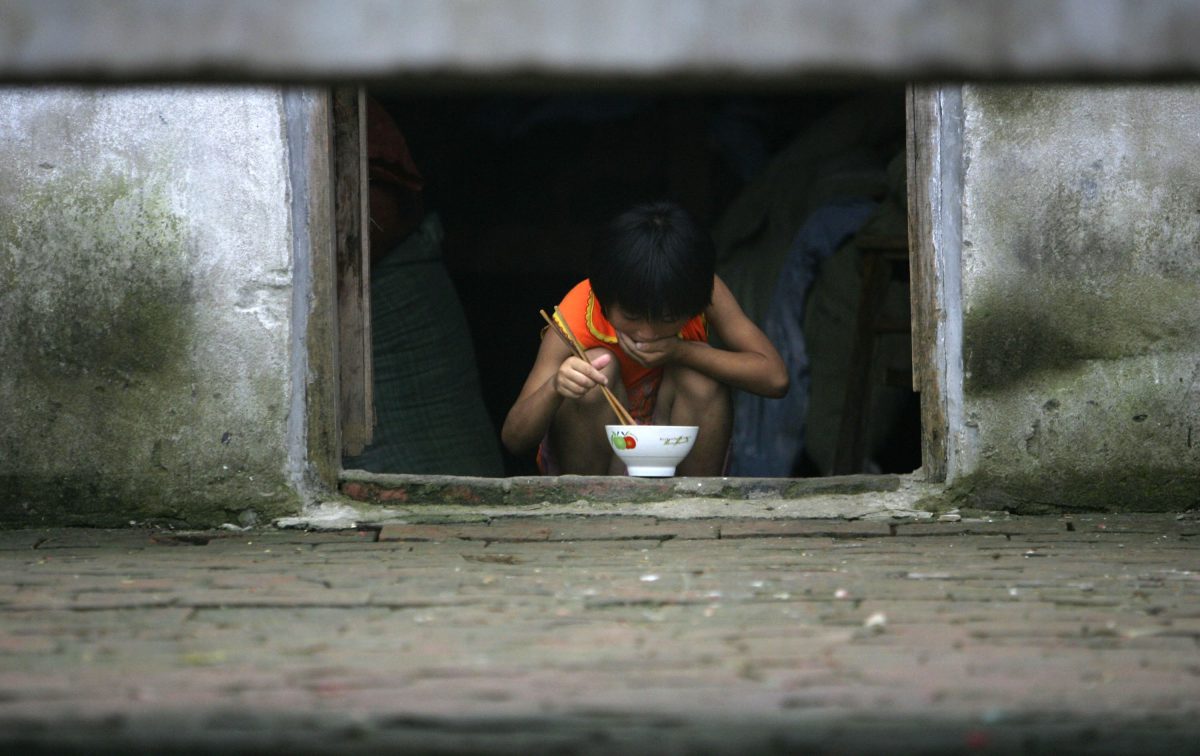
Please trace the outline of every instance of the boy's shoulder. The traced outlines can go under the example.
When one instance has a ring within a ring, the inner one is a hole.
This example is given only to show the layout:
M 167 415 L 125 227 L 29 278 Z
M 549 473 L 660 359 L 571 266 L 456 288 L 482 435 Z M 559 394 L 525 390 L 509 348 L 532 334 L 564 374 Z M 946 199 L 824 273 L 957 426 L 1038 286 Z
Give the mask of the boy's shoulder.
M 567 305 L 575 303 L 590 296 L 592 291 L 591 286 L 590 279 L 585 278 L 576 284 L 567 292 L 559 306 L 562 308 Z
M 560 312 L 572 329 L 585 345 L 589 347 L 604 344 L 608 345 L 617 343 L 615 330 L 605 317 L 591 287 L 589 279 L 585 279 L 570 290 L 559 305 Z

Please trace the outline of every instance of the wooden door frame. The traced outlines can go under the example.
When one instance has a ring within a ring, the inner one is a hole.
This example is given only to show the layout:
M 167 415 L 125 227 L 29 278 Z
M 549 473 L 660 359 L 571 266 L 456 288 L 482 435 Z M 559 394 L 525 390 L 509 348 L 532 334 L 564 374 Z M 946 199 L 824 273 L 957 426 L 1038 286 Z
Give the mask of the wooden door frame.
M 356 456 L 371 442 L 375 425 L 370 308 L 369 188 L 366 101 L 364 88 L 342 87 L 332 91 L 332 156 L 337 307 L 338 409 L 341 455 Z
M 933 483 L 954 478 L 962 426 L 961 200 L 962 192 L 962 88 L 958 85 L 911 84 L 906 88 L 906 144 L 909 248 L 910 254 L 913 387 L 921 396 L 922 478 Z M 342 455 L 357 455 L 370 442 L 375 424 L 370 324 L 369 181 L 367 170 L 366 93 L 364 88 L 336 88 L 332 94 L 332 176 L 334 191 L 337 308 L 338 416 Z
M 962 309 L 961 282 L 963 154 L 962 86 L 958 85 L 909 84 L 906 91 L 907 131 L 906 150 L 912 325 L 913 387 L 921 396 L 922 468 L 924 480 L 935 482 L 951 481 L 956 473 L 962 428 Z

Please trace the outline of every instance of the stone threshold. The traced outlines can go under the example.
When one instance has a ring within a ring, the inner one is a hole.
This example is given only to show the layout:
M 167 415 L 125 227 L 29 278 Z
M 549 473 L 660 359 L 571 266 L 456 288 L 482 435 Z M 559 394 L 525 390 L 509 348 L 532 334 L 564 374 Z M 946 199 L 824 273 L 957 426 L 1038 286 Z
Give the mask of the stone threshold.
M 794 479 L 736 478 L 641 478 L 590 476 L 486 478 L 451 476 L 390 475 L 351 470 L 342 472 L 338 498 L 313 503 L 298 517 L 283 518 L 274 524 L 287 528 L 327 529 L 421 522 L 465 522 L 529 516 L 603 516 L 626 515 L 672 519 L 717 518 L 927 520 L 958 516 L 947 509 L 943 485 L 922 481 L 919 472 L 909 475 L 866 475 Z
M 617 476 L 532 476 L 493 478 L 456 476 L 379 474 L 347 469 L 340 475 L 340 492 L 349 499 L 374 504 L 438 504 L 495 505 L 562 504 L 585 500 L 596 502 L 660 502 L 678 499 L 713 498 L 729 500 L 794 499 L 813 496 L 868 494 L 899 491 L 906 483 L 916 483 L 915 475 L 859 475 L 813 478 L 640 478 Z

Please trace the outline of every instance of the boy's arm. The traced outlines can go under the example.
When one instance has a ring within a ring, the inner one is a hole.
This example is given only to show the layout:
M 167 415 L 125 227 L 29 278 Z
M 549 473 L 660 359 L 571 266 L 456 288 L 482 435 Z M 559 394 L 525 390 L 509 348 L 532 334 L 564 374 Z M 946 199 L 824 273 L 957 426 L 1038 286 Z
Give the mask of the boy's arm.
M 536 448 L 546 433 L 563 399 L 581 397 L 598 383 L 607 383 L 606 379 L 599 369 L 609 362 L 610 356 L 597 358 L 590 364 L 574 357 L 564 342 L 547 334 L 543 338 L 535 361 L 517 399 L 506 417 L 501 432 L 502 443 L 512 454 L 521 454 Z
M 785 363 L 777 350 L 764 333 L 744 312 L 729 288 L 720 278 L 716 276 L 712 302 L 706 313 L 710 326 L 716 332 L 725 348 L 721 349 L 702 344 L 706 349 L 686 353 L 697 362 L 693 367 L 733 387 L 771 398 L 780 398 L 788 393 L 790 380 Z M 683 364 L 689 364 L 686 355 Z
M 715 277 L 712 302 L 705 312 L 710 327 L 719 336 L 724 348 L 716 348 L 704 342 L 675 339 L 669 346 L 670 355 L 664 355 L 664 362 L 678 364 L 694 369 L 732 387 L 771 398 L 780 398 L 788 392 L 789 378 L 785 363 L 767 337 L 745 314 L 729 289 L 720 278 Z

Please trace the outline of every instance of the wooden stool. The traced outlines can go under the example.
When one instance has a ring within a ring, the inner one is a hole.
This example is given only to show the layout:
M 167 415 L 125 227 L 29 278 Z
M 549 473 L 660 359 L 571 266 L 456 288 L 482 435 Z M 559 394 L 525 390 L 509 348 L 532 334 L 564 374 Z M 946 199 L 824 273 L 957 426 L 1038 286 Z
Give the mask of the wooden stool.
M 891 281 L 900 272 L 902 279 L 907 277 L 909 260 L 907 238 L 903 236 L 858 236 L 855 241 L 862 255 L 862 285 L 857 314 L 856 328 L 847 377 L 845 395 L 833 465 L 833 475 L 861 473 L 865 452 L 867 424 L 871 395 L 870 377 L 876 337 L 883 334 L 912 332 L 910 321 L 881 321 L 883 303 Z

